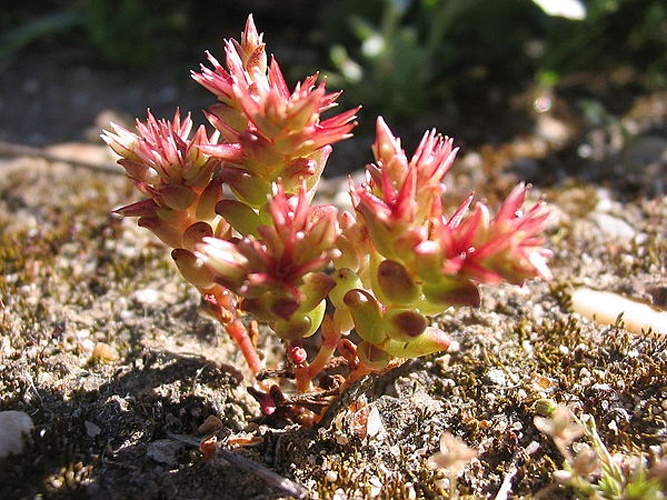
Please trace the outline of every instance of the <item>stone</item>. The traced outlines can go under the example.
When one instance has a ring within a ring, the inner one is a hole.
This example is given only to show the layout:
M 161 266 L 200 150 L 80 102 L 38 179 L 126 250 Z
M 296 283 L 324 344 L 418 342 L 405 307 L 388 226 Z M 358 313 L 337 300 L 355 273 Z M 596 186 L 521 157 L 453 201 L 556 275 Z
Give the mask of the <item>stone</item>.
M 11 410 L 0 412 L 0 459 L 13 455 L 20 454 L 24 449 L 27 438 L 34 429 L 34 424 L 30 416 L 22 411 Z

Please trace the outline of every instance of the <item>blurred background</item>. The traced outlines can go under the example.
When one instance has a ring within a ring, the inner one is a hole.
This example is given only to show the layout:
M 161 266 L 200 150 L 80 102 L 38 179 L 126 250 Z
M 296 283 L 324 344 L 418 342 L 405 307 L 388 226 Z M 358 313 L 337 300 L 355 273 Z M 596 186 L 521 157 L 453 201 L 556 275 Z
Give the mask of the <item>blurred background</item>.
M 277 57 L 291 84 L 318 70 L 327 77 L 331 89 L 343 89 L 342 107 L 364 104 L 355 140 L 340 144 L 340 158 L 333 163 L 330 175 L 360 169 L 368 159 L 368 146 L 372 142 L 375 117 L 382 113 L 410 150 L 426 129 L 434 128 L 454 137 L 465 153 L 464 162 L 473 167 L 482 165 L 487 174 L 508 169 L 527 180 L 549 182 L 573 175 L 594 179 L 609 178 L 622 167 L 625 179 L 642 189 L 645 176 L 665 177 L 667 158 L 667 6 L 663 0 L 365 0 L 201 1 L 189 0 L 33 0 L 4 7 L 0 20 L 0 141 L 38 146 L 74 141 L 98 143 L 100 130 L 111 120 L 131 123 L 149 108 L 159 117 L 172 117 L 175 106 L 194 113 L 196 123 L 204 121 L 200 110 L 213 103 L 211 96 L 190 79 L 189 72 L 205 61 L 205 49 L 222 59 L 222 38 L 238 37 L 248 14 L 253 13 L 259 30 L 264 32 L 269 51 Z M 650 191 L 665 189 L 651 182 Z

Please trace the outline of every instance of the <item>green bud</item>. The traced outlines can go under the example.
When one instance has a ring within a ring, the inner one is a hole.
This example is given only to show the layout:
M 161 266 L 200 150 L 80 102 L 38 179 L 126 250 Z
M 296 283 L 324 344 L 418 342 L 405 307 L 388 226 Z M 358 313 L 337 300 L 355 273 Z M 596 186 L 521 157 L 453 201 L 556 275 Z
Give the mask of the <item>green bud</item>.
M 160 189 L 160 199 L 167 207 L 177 211 L 187 210 L 195 200 L 196 196 L 192 190 L 186 187 L 178 185 L 166 185 Z
M 383 349 L 393 356 L 400 358 L 412 358 L 419 357 L 445 350 L 449 347 L 450 341 L 450 337 L 443 331 L 438 328 L 432 327 L 427 327 L 422 334 L 409 342 L 400 341 L 389 339 L 382 344 Z
M 243 236 L 251 235 L 256 237 L 260 237 L 257 229 L 261 223 L 257 212 L 246 204 L 237 200 L 229 199 L 223 199 L 216 204 L 215 211 L 230 223 L 231 226 Z
M 424 283 L 422 290 L 427 301 L 437 304 L 450 305 L 465 305 L 478 307 L 480 303 L 480 296 L 476 285 L 469 281 L 444 278 L 437 283 Z
M 411 304 L 419 298 L 420 294 L 419 286 L 415 282 L 409 273 L 402 264 L 396 261 L 387 259 L 383 261 L 378 265 L 377 272 L 377 283 L 382 296 L 387 299 L 388 302 L 396 304 Z
M 357 347 L 357 355 L 361 364 L 362 364 L 374 371 L 380 371 L 384 370 L 392 359 L 391 355 L 382 349 L 375 345 L 366 341 L 361 341 Z
M 354 322 L 355 328 L 358 334 L 362 339 L 375 344 L 382 342 L 386 337 L 382 324 L 381 313 L 379 306 L 375 298 L 369 293 L 364 290 L 358 289 L 354 289 L 347 292 L 344 297 L 344 302 L 350 312 Z
M 343 308 L 345 304 L 343 300 L 346 293 L 351 290 L 356 288 L 363 289 L 363 285 L 357 274 L 348 268 L 339 268 L 332 275 L 335 285 L 329 293 L 329 297 L 333 305 L 338 309 Z
M 171 255 L 183 277 L 188 281 L 198 287 L 204 290 L 208 289 L 214 286 L 213 274 L 209 268 L 205 265 L 203 260 L 198 258 L 191 252 L 185 249 L 178 248 L 171 251 Z
M 533 404 L 533 408 L 536 414 L 542 417 L 549 417 L 554 414 L 554 413 L 558 407 L 558 405 L 554 400 L 546 398 L 540 398 Z
M 394 309 L 386 312 L 383 318 L 383 324 L 386 332 L 390 339 L 398 341 L 407 342 L 414 341 L 415 338 L 422 334 L 428 325 L 427 319 L 417 311 L 405 309 Z

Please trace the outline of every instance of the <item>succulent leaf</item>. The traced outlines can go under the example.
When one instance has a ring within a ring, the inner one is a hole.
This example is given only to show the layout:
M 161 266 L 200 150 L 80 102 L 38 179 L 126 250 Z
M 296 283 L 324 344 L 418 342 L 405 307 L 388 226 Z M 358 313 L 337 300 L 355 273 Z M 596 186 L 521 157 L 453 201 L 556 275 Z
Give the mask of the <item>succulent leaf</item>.
M 382 344 L 382 348 L 391 355 L 400 358 L 414 358 L 423 356 L 446 350 L 451 342 L 450 337 L 444 332 L 438 328 L 428 326 L 423 333 L 412 340 L 408 342 L 389 339 Z
M 413 340 L 424 332 L 428 325 L 427 319 L 417 311 L 409 309 L 392 309 L 385 312 L 383 319 L 384 328 L 389 338 L 398 341 L 409 342 Z
M 381 371 L 387 368 L 387 367 L 393 358 L 390 354 L 374 344 L 364 340 L 357 347 L 356 353 L 361 363 L 372 371 Z
M 371 343 L 376 344 L 382 342 L 386 338 L 381 319 L 381 313 L 380 308 L 375 298 L 367 291 L 359 289 L 352 289 L 345 294 L 344 298 L 344 302 L 349 310 L 354 322 L 355 329 L 361 338 Z
M 211 289 L 215 284 L 213 274 L 210 269 L 205 264 L 203 260 L 198 258 L 191 252 L 185 249 L 178 248 L 171 251 L 171 255 L 179 270 L 186 280 L 203 290 Z
M 255 237 L 260 237 L 257 229 L 261 223 L 258 213 L 246 204 L 240 201 L 232 199 L 223 199 L 217 203 L 215 209 L 216 213 L 220 215 L 237 231 L 244 236 L 251 235 Z
M 379 264 L 377 270 L 377 280 L 379 291 L 382 295 L 389 303 L 398 304 L 409 304 L 417 300 L 420 294 L 420 288 L 414 281 L 412 277 L 402 264 L 394 260 L 386 259 Z

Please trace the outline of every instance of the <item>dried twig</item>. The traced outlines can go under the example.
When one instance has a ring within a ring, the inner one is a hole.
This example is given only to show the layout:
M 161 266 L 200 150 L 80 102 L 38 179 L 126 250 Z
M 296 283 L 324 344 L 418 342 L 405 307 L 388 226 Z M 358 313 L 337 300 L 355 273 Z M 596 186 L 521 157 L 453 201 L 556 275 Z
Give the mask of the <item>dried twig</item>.
M 278 474 L 273 471 L 254 462 L 244 457 L 226 449 L 218 445 L 216 453 L 224 460 L 242 470 L 255 475 L 261 478 L 272 486 L 280 489 L 286 494 L 298 499 L 303 499 L 307 497 L 307 492 L 304 487 L 293 481 Z M 168 437 L 191 446 L 199 447 L 201 441 L 190 436 L 167 432 Z
M 508 500 L 512 487 L 512 482 L 519 469 L 519 462 L 527 460 L 531 456 L 539 450 L 539 444 L 533 440 L 526 448 L 518 450 L 513 457 L 500 488 L 494 500 Z

